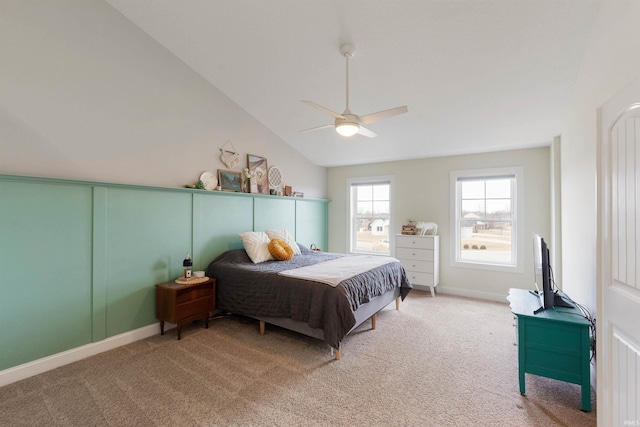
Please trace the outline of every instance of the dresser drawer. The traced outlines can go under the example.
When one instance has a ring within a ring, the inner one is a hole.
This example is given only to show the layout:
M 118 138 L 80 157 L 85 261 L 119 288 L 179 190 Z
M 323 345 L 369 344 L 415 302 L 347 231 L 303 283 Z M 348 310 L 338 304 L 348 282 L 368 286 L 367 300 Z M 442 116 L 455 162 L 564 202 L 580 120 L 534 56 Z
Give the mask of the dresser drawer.
M 406 248 L 402 248 L 398 247 L 396 250 L 396 258 L 400 259 L 419 260 L 433 260 L 433 250 L 422 249 Z
M 434 273 L 434 266 L 433 262 L 416 260 L 400 259 L 401 263 L 405 269 L 405 270 L 413 272 L 430 273 Z
M 418 272 L 406 271 L 407 276 L 412 285 L 435 286 L 434 279 L 434 275 L 429 273 L 422 273 Z
M 405 248 L 434 249 L 434 238 L 412 236 L 396 235 L 396 244 L 397 248 L 403 247 Z

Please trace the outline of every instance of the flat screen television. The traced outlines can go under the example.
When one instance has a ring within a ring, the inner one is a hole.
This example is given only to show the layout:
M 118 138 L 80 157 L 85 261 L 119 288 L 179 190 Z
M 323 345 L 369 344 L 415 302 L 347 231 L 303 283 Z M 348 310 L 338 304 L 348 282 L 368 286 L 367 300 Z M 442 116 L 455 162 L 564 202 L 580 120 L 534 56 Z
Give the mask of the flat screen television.
M 552 288 L 551 279 L 549 257 L 549 250 L 547 245 L 543 238 L 534 232 L 533 237 L 534 281 L 536 288 L 536 294 L 540 297 L 541 305 L 541 309 L 537 311 L 553 308 L 554 304 L 554 293 Z
M 552 271 L 550 263 L 549 249 L 543 238 L 537 234 L 533 232 L 533 248 L 534 270 L 536 293 L 540 297 L 541 307 L 533 313 L 537 313 L 543 310 L 551 309 L 555 306 L 568 307 L 574 307 L 574 305 L 564 300 L 560 295 L 556 294 L 552 277 Z

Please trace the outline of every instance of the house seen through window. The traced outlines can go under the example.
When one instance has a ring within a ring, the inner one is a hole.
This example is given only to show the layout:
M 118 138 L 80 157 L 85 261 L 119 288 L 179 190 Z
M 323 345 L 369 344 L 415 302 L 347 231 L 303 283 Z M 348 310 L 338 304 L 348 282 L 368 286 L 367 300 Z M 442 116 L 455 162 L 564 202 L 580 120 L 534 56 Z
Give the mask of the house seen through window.
M 349 194 L 350 208 L 350 252 L 389 254 L 390 239 L 389 234 L 390 227 L 391 207 L 390 199 L 391 185 L 389 180 L 354 180 L 349 182 L 350 190 Z
M 498 266 L 515 267 L 517 263 L 516 250 L 516 237 L 517 211 L 516 207 L 517 173 L 516 169 L 506 170 L 502 169 L 495 171 L 459 171 L 452 173 L 452 197 L 455 197 L 455 209 L 452 209 L 453 223 L 457 225 L 453 234 L 455 251 L 454 257 L 455 263 L 480 264 Z

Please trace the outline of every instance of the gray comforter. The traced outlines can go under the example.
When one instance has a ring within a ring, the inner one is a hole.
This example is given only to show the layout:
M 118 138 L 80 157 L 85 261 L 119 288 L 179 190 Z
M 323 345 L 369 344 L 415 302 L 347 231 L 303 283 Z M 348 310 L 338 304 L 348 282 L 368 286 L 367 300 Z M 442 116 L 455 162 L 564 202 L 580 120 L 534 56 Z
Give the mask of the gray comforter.
M 402 300 L 409 293 L 412 287 L 401 264 L 396 262 L 386 264 L 343 281 L 336 288 L 322 283 L 277 275 L 278 272 L 326 261 L 347 255 L 312 251 L 300 245 L 302 253 L 288 261 L 269 261 L 257 264 L 253 264 L 243 249 L 227 251 L 211 262 L 207 269 L 207 275 L 216 279 L 217 300 L 216 305 L 221 311 L 252 317 L 282 317 L 307 323 L 310 327 L 323 329 L 326 342 L 337 349 L 340 342 L 356 323 L 353 312 L 373 298 L 399 286 Z

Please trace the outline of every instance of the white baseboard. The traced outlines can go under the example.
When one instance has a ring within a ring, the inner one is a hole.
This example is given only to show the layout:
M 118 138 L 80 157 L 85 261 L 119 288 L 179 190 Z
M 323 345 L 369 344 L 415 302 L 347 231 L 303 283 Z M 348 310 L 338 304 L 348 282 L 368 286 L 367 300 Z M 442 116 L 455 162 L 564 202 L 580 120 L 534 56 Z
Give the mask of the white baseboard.
M 159 333 L 159 324 L 155 323 L 150 325 L 112 337 L 93 343 L 78 347 L 17 366 L 0 371 L 0 387 L 4 386 L 65 365 L 118 347 L 127 344 L 155 335 Z M 176 325 L 165 323 L 165 331 Z
M 455 288 L 444 287 L 440 285 L 435 287 L 436 294 L 436 298 L 438 293 L 446 294 L 479 299 L 499 302 L 503 303 L 507 303 L 506 294 L 497 294 L 472 290 Z M 430 289 L 429 287 L 425 286 L 414 285 L 414 289 L 429 291 Z

